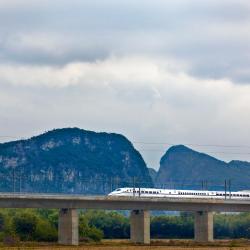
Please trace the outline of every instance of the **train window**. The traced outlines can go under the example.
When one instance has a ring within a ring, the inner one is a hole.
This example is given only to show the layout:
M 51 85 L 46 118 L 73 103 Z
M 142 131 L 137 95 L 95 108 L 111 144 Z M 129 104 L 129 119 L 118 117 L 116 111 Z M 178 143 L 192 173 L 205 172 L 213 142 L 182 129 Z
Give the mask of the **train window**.
M 156 191 L 153 191 L 153 194 L 156 194 Z
M 149 194 L 152 194 L 152 191 L 149 191 Z
M 144 191 L 141 191 L 141 193 L 144 193 Z

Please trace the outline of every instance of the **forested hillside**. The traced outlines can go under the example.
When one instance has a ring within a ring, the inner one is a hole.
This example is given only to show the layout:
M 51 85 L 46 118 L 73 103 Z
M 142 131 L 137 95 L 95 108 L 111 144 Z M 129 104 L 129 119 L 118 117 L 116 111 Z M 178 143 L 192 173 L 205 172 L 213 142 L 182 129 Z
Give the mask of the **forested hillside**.
M 204 188 L 217 189 L 224 189 L 224 181 L 227 180 L 227 181 L 231 180 L 231 190 L 237 190 L 250 189 L 250 163 L 239 161 L 232 161 L 228 163 L 217 159 L 206 154 L 195 151 L 183 145 L 171 147 L 160 160 L 160 168 L 157 174 L 155 181 L 156 184 L 161 183 L 165 183 L 172 187 L 185 188 L 191 188 L 198 189 L 202 188 L 202 181 Z
M 130 141 L 120 134 L 97 133 L 76 128 L 67 128 L 54 130 L 27 140 L 23 140 L 0 144 L 0 191 L 31 192 L 55 192 L 93 194 L 99 194 L 106 193 L 119 186 L 130 185 L 135 180 L 149 186 L 153 184 L 145 163 L 139 152 L 135 149 Z

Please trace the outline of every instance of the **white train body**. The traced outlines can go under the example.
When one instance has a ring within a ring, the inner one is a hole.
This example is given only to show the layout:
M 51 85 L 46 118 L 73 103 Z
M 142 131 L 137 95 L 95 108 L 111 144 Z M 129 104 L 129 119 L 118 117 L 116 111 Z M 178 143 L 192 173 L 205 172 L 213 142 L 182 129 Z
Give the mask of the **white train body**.
M 167 189 L 145 188 L 137 188 L 126 187 L 122 188 L 119 188 L 108 194 L 110 196 L 117 196 L 134 197 L 157 198 L 186 198 L 209 199 L 239 199 L 243 200 L 248 199 L 250 200 L 250 191 L 227 192 L 223 191 L 216 191 L 194 190 L 183 190 Z

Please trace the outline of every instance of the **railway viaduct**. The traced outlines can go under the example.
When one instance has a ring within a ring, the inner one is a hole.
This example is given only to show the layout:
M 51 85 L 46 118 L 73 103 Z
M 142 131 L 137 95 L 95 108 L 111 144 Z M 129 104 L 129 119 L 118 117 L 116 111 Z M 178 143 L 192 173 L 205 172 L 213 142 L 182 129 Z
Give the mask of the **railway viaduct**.
M 213 241 L 213 212 L 243 212 L 250 211 L 250 201 L 244 200 L 237 200 L 227 199 L 223 200 L 207 199 L 153 198 L 131 197 L 87 196 L 65 195 L 32 194 L 14 194 L 2 193 L 0 196 L 0 208 L 55 208 L 59 209 L 59 214 L 58 237 L 59 244 L 68 245 L 78 245 L 78 214 L 77 209 L 96 209 L 119 210 L 131 210 L 130 218 L 131 228 L 130 237 L 132 242 L 139 243 L 150 244 L 150 211 L 155 210 L 182 211 L 189 211 L 195 213 L 195 240 L 199 242 L 204 242 Z

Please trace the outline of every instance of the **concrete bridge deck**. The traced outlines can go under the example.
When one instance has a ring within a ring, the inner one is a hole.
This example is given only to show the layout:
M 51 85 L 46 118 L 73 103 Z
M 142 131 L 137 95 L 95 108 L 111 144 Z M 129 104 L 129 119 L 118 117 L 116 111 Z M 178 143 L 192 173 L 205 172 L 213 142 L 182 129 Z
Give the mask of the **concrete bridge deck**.
M 57 208 L 61 211 L 59 212 L 58 233 L 58 239 L 60 244 L 69 245 L 78 245 L 78 216 L 77 209 L 98 209 L 121 210 L 131 210 L 130 222 L 131 224 L 130 237 L 132 242 L 150 244 L 150 217 L 149 210 L 189 211 L 194 212 L 195 223 L 194 227 L 195 235 L 195 240 L 199 242 L 207 242 L 213 240 L 213 212 L 245 212 L 250 211 L 250 200 L 218 199 L 202 199 L 198 198 L 194 199 L 180 198 L 153 198 L 131 197 L 97 196 L 65 195 L 48 194 L 0 193 L 0 208 Z
M 3 208 L 73 208 L 96 209 L 121 210 L 157 210 L 180 211 L 203 211 L 226 212 L 245 212 L 250 211 L 250 200 L 219 199 L 202 199 L 198 198 L 194 199 L 176 198 L 153 198 L 131 197 L 98 196 L 65 195 L 51 194 L 20 194 L 0 193 L 0 207 Z

